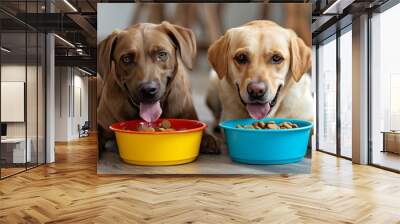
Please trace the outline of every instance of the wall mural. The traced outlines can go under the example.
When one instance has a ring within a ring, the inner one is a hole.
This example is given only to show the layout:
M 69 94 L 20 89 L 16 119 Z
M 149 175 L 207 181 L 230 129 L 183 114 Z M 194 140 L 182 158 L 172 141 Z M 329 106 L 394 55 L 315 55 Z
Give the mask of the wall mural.
M 310 30 L 311 4 L 203 4 L 98 4 L 98 84 L 99 95 L 97 109 L 99 158 L 97 170 L 99 174 L 255 174 L 310 173 L 311 142 L 314 114 L 310 72 L 311 66 L 311 34 Z

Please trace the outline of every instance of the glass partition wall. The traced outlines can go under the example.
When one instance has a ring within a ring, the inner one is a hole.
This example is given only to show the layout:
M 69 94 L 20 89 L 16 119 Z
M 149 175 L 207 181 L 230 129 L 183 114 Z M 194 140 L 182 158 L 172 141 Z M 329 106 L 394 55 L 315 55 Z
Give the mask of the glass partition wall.
M 14 24 L 11 26 L 5 22 L 0 22 L 0 45 L 1 49 L 0 64 L 0 80 L 1 84 L 0 88 L 1 92 L 0 103 L 1 138 L 0 151 L 0 178 L 2 179 L 15 174 L 45 163 L 45 68 L 45 35 L 26 24 L 19 21 L 10 14 L 0 11 L 0 17 L 1 21 L 8 21 Z M 30 2 L 24 1 L 20 1 L 17 6 L 25 12 L 38 12 L 34 10 L 39 10 L 39 1 Z
M 317 61 L 317 89 L 318 93 L 317 100 L 317 150 L 348 159 L 352 158 L 352 149 L 351 145 L 352 139 L 352 64 L 352 39 L 351 24 L 332 36 L 324 40 L 317 45 Z

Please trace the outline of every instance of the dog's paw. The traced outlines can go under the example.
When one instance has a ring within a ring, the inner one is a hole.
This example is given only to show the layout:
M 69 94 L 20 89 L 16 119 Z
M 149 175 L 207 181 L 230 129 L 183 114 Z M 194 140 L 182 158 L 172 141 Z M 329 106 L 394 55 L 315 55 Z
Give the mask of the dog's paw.
M 205 133 L 204 134 L 201 143 L 201 145 L 200 152 L 206 154 L 220 154 L 221 152 L 220 146 L 219 145 L 215 137 L 209 134 Z
M 118 152 L 118 148 L 115 140 L 108 140 L 105 144 L 104 148 L 109 151 L 112 152 Z

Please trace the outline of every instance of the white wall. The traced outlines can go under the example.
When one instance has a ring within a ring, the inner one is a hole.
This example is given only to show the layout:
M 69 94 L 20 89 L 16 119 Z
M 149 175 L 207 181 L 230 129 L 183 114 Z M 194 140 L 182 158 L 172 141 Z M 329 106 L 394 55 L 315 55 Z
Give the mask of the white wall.
M 83 125 L 88 119 L 88 78 L 76 68 L 68 67 L 56 67 L 55 100 L 55 124 L 56 128 L 55 137 L 55 141 L 67 141 L 79 138 L 78 125 Z M 82 112 L 80 113 L 79 105 L 81 105 Z
M 73 92 L 74 96 L 70 96 L 74 99 L 73 105 L 74 103 L 74 109 L 73 107 L 72 112 L 71 128 L 72 126 L 71 132 L 72 138 L 76 138 L 79 137 L 78 128 L 77 129 L 78 124 L 82 126 L 86 120 L 87 122 L 88 120 L 88 104 L 89 106 L 88 97 L 88 77 L 86 76 L 81 76 L 82 73 L 76 74 L 77 69 L 76 71 L 75 69 L 74 81 L 73 86 L 74 84 L 74 90 Z
M 81 122 L 87 121 L 88 119 L 88 78 L 87 76 L 75 75 L 74 85 L 77 87 L 81 88 L 81 92 L 82 110 L 82 116 L 79 116 Z M 81 72 L 80 74 L 82 74 Z
M 68 120 L 69 114 L 68 112 L 69 104 L 68 102 L 69 98 L 68 94 L 69 90 L 68 90 L 70 82 L 69 79 L 70 79 L 68 71 L 68 67 L 56 67 L 55 70 L 55 141 L 68 141 L 68 135 L 69 129 Z
M 18 81 L 25 82 L 25 64 L 24 66 L 20 65 L 2 65 L 1 68 L 1 80 L 4 81 Z M 10 122 L 12 123 L 7 123 L 7 137 L 25 137 L 25 123 L 23 122 Z M 1 110 L 6 110 L 6 108 L 1 108 Z
M 26 82 L 25 78 L 27 70 L 29 86 L 36 86 L 36 81 L 29 77 L 32 74 L 36 75 L 36 66 L 29 66 L 25 67 L 25 65 L 12 64 L 6 65 L 1 65 L 1 81 L 11 81 Z M 25 122 L 7 122 L 7 133 L 8 137 L 25 137 Z M 27 88 L 27 100 L 28 106 L 35 107 L 28 109 L 28 112 L 35 110 L 37 105 L 36 100 L 36 88 Z M 36 123 L 36 113 L 27 113 L 28 122 L 32 122 Z M 33 127 L 33 125 L 28 124 L 28 128 Z M 1 110 L 7 110 L 7 108 L 1 108 Z M 30 133 L 29 129 L 28 131 L 28 138 Z M 34 128 L 36 131 L 36 126 Z M 35 102 L 32 104 L 30 103 Z
M 1 68 L 1 81 L 14 81 L 25 82 L 25 64 L 24 66 L 15 64 L 16 65 L 2 65 Z M 11 123 L 7 123 L 7 133 L 8 137 L 25 137 L 25 126 L 24 122 L 13 122 Z M 1 110 L 6 110 L 6 108 L 1 108 Z

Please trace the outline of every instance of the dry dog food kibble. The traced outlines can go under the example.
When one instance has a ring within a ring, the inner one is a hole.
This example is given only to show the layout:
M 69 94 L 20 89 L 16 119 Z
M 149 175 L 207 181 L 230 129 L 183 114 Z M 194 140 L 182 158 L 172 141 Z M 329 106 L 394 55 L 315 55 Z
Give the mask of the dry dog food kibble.
M 160 124 L 160 128 L 167 129 L 168 129 L 172 126 L 171 125 L 170 121 L 166 120 L 163 120 Z
M 237 125 L 236 128 L 249 129 L 289 129 L 298 128 L 298 125 L 294 123 L 288 122 L 283 122 L 279 124 L 278 124 L 273 121 L 264 122 L 262 121 L 257 121 L 259 122 L 255 122 L 250 125 Z
M 144 122 L 140 123 L 137 128 L 137 131 L 154 132 L 160 132 L 175 131 L 175 129 L 173 128 L 171 128 L 171 124 L 170 121 L 166 120 L 163 120 L 162 122 L 157 125 L 151 124 L 153 123 L 148 123 Z

